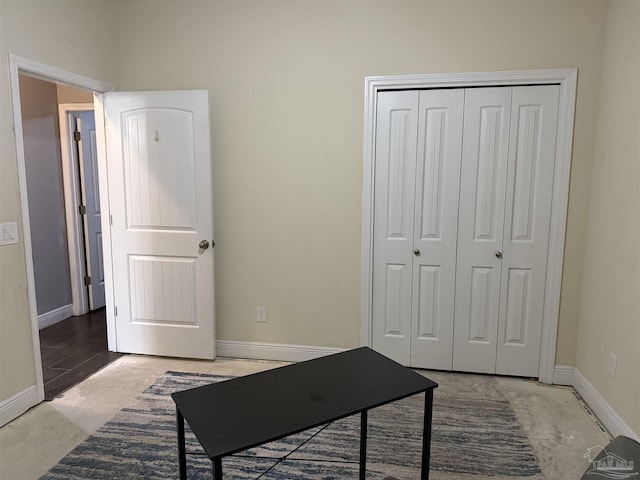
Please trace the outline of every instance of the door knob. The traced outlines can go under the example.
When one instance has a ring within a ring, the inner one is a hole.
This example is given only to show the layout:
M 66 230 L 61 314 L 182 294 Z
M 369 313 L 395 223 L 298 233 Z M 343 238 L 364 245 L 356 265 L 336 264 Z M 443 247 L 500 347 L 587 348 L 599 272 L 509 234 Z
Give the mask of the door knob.
M 502 252 L 498 251 L 495 254 L 496 257 L 500 259 L 501 257 L 502 259 Z
M 201 242 L 200 240 L 199 247 L 200 249 L 205 250 L 209 248 L 209 242 L 206 240 L 202 240 Z
M 414 252 L 415 256 L 419 257 L 421 254 L 421 253 L 419 249 L 415 249 Z

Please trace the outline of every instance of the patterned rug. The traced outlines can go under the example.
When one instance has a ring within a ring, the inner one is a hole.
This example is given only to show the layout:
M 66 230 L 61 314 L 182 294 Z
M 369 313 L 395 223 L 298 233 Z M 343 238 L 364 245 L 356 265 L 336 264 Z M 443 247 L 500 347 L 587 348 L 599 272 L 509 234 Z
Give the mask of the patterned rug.
M 228 377 L 170 371 L 139 395 L 131 406 L 122 410 L 111 420 L 72 451 L 45 475 L 40 480 L 135 479 L 164 480 L 177 478 L 177 448 L 174 404 L 170 397 L 172 392 L 228 379 Z M 457 395 L 439 395 L 436 388 L 434 404 L 430 479 L 439 480 L 521 479 L 536 480 L 544 478 L 529 443 L 508 402 L 504 399 L 482 399 Z M 223 459 L 224 480 L 299 480 L 358 479 L 360 416 L 353 416 Z M 422 394 L 369 411 L 367 479 L 381 480 L 389 476 L 402 480 L 419 479 L 424 397 Z M 194 480 L 211 479 L 212 473 L 210 462 L 187 427 L 188 478 Z

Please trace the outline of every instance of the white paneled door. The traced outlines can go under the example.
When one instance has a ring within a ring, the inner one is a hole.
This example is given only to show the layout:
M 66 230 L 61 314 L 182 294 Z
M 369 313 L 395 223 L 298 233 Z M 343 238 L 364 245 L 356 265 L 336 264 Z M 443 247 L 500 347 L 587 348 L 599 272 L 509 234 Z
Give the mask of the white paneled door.
M 495 373 L 495 363 L 497 336 L 501 271 L 502 240 L 504 221 L 511 93 L 511 88 L 486 88 L 466 91 L 464 117 L 463 165 L 461 175 L 458 248 L 456 282 L 457 292 L 455 302 L 456 315 L 453 366 L 455 370 Z
M 373 348 L 405 365 L 410 364 L 412 284 L 415 173 L 417 144 L 418 106 L 419 91 L 383 92 L 378 98 L 376 145 L 376 175 L 374 207 L 377 215 L 374 227 L 373 320 Z
M 95 120 L 93 110 L 75 113 L 76 123 L 76 131 L 80 132 L 80 138 L 78 146 L 82 201 L 85 207 L 84 222 L 84 233 L 87 275 L 90 280 L 88 287 L 90 310 L 94 310 L 105 306 L 105 284 L 101 216 L 98 175 L 97 152 Z
M 423 91 L 384 92 L 379 95 L 377 116 L 374 251 L 373 347 L 405 365 L 451 370 L 457 217 L 450 214 L 457 211 L 462 127 L 463 89 Z
M 170 92 L 123 92 L 105 94 L 103 99 L 111 223 L 111 242 L 115 323 L 117 351 L 167 356 L 211 359 L 215 356 L 212 209 L 208 106 L 207 91 L 174 91 Z
M 539 363 L 555 154 L 559 89 L 555 85 L 490 89 L 475 89 L 466 92 L 459 225 L 453 370 L 537 377 Z
M 506 206 L 503 239 L 500 305 L 496 362 L 496 373 L 537 377 L 539 362 L 547 265 L 558 116 L 559 88 L 555 86 L 513 88 L 507 180 Z
M 464 100 L 464 91 L 460 89 L 446 90 L 429 90 L 420 92 L 419 104 L 418 151 L 415 173 L 416 180 L 413 243 L 413 267 L 411 361 L 411 366 L 439 369 L 451 369 L 454 306 L 456 251 L 458 222 L 455 213 L 458 209 L 459 185 L 463 123 L 462 108 Z
M 554 168 L 559 86 L 536 86 L 384 92 L 378 94 L 376 141 L 373 295 L 373 347 L 412 367 L 532 376 L 538 374 Z

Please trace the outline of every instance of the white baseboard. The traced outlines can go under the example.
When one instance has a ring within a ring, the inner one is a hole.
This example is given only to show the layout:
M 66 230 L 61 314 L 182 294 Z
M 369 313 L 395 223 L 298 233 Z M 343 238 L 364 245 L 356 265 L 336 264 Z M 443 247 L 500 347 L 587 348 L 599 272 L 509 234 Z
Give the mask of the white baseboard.
M 227 341 L 222 340 L 216 342 L 216 354 L 221 357 L 240 358 L 270 360 L 278 361 L 297 362 L 313 359 L 332 354 L 341 352 L 347 350 L 342 348 L 302 345 L 278 344 L 255 342 Z
M 74 305 L 70 304 L 53 310 L 38 316 L 38 325 L 40 329 L 53 325 L 72 316 L 73 316 L 73 306 Z
M 0 403 L 0 427 L 1 427 L 18 417 L 32 407 L 39 403 L 37 392 L 36 385 L 33 385 L 1 402 Z
M 640 442 L 640 437 L 632 429 L 620 416 L 614 409 L 588 380 L 583 375 L 577 368 L 574 368 L 573 377 L 573 386 L 578 393 L 593 412 L 614 437 L 619 435 L 623 435 L 634 439 Z
M 553 384 L 557 385 L 572 386 L 573 384 L 574 366 L 557 365 L 554 367 L 553 380 Z

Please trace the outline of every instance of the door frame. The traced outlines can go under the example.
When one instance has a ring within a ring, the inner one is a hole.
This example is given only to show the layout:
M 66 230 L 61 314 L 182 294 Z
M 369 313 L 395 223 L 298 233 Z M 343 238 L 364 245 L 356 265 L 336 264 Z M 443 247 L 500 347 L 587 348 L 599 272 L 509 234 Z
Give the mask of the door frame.
M 373 255 L 374 197 L 377 93 L 386 90 L 411 89 L 460 88 L 472 87 L 558 84 L 560 89 L 552 206 L 546 276 L 539 372 L 539 382 L 553 384 L 564 253 L 574 122 L 577 79 L 577 68 L 559 69 L 412 75 L 374 76 L 365 78 L 364 114 L 363 193 L 362 202 L 361 285 L 361 345 L 372 346 Z
M 19 75 L 22 74 L 49 82 L 90 90 L 101 93 L 113 90 L 113 86 L 107 83 L 9 53 L 9 64 L 10 86 L 13 114 L 14 132 L 22 222 L 22 233 L 26 265 L 27 285 L 27 293 L 32 334 L 32 338 L 35 372 L 37 401 L 34 405 L 44 400 L 44 386 L 40 348 L 39 329 L 35 288 L 35 280 L 31 236 L 31 232 L 27 192 L 26 171 L 19 79 Z M 101 192 L 101 202 L 105 199 L 106 191 Z
M 89 298 L 87 289 L 83 282 L 86 275 L 86 268 L 85 257 L 88 253 L 85 248 L 84 231 L 82 223 L 79 219 L 78 210 L 82 200 L 81 183 L 80 178 L 81 174 L 78 164 L 79 159 L 76 148 L 76 143 L 73 137 L 75 126 L 71 124 L 74 112 L 94 111 L 93 103 L 68 103 L 59 105 L 59 120 L 61 144 L 62 167 L 64 186 L 67 240 L 69 255 L 73 311 L 73 315 L 81 315 L 89 312 Z

